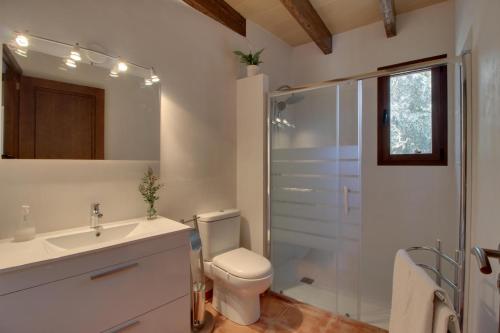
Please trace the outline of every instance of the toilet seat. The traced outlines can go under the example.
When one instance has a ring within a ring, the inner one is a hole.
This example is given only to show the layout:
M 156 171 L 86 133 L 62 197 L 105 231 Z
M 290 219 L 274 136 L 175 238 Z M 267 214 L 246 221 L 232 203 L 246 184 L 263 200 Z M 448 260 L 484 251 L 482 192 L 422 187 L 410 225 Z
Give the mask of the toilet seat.
M 216 256 L 213 259 L 212 265 L 225 272 L 237 278 L 251 280 L 258 280 L 268 278 L 272 273 L 272 267 L 270 262 L 264 257 L 258 254 L 243 248 L 238 248 Z
M 204 262 L 206 275 L 214 280 L 214 284 L 212 305 L 215 309 L 229 319 L 241 325 L 248 325 L 257 321 L 260 316 L 260 302 L 259 295 L 269 288 L 272 282 L 273 274 L 271 264 L 267 259 L 260 255 L 243 248 L 238 248 L 213 257 L 213 262 Z

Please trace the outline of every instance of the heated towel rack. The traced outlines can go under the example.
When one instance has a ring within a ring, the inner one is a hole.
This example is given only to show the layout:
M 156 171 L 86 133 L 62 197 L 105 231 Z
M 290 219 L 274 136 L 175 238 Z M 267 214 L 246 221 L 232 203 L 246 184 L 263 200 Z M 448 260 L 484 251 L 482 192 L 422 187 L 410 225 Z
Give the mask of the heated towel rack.
M 417 265 L 435 274 L 435 280 L 438 286 L 442 286 L 443 282 L 447 284 L 453 291 L 453 305 L 454 309 L 457 314 L 460 323 L 462 322 L 460 316 L 461 311 L 463 304 L 462 305 L 463 279 L 461 278 L 463 269 L 460 251 L 456 250 L 454 259 L 442 251 L 441 241 L 438 239 L 435 247 L 425 246 L 416 246 L 405 249 L 409 253 L 419 251 L 432 252 L 435 256 L 435 265 L 431 266 L 427 264 L 417 263 Z M 443 260 L 449 263 L 453 267 L 454 275 L 452 280 L 445 276 L 442 271 L 442 264 Z M 437 291 L 436 296 L 440 301 L 446 301 L 445 295 Z

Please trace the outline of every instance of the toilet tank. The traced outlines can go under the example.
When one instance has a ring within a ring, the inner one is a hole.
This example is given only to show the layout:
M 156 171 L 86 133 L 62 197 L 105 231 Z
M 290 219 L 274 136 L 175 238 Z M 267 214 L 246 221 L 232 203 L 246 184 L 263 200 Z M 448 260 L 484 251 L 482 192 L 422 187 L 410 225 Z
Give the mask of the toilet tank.
M 240 243 L 240 211 L 237 209 L 226 209 L 198 215 L 198 224 L 202 246 L 204 260 L 211 261 L 213 257 L 225 252 L 238 248 Z

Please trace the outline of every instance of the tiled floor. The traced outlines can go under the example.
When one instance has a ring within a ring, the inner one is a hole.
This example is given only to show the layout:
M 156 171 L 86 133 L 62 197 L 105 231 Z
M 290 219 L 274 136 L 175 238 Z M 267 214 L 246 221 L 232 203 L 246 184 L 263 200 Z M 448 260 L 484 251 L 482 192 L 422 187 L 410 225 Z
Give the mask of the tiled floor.
M 234 323 L 220 315 L 209 305 L 208 310 L 214 314 L 216 322 L 214 333 L 258 333 L 262 332 L 273 333 L 382 333 L 388 333 L 385 330 L 372 326 L 358 322 L 342 316 L 338 316 L 306 304 L 291 300 L 272 293 L 268 293 L 261 297 L 261 319 L 256 323 L 249 326 L 241 326 Z
M 297 283 L 291 287 L 282 291 L 283 294 L 295 300 L 309 304 L 329 312 L 338 313 L 337 306 L 344 310 L 341 314 L 348 313 L 354 316 L 357 310 L 357 298 L 351 294 L 346 292 L 342 292 L 338 300 L 336 294 L 329 290 L 322 289 L 312 285 L 301 283 Z M 366 297 L 360 299 L 360 321 L 382 328 L 388 329 L 389 325 L 390 309 L 390 305 L 381 305 L 376 302 L 372 301 Z

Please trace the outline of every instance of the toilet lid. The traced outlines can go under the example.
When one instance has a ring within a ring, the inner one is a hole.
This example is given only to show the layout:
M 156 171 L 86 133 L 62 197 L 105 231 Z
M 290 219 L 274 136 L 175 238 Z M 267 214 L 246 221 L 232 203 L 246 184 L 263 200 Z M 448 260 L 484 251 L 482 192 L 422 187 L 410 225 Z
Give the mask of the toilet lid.
M 227 272 L 235 276 L 246 279 L 257 279 L 269 276 L 272 272 L 271 262 L 262 256 L 244 248 L 239 248 L 219 255 L 213 258 L 213 264 Z

